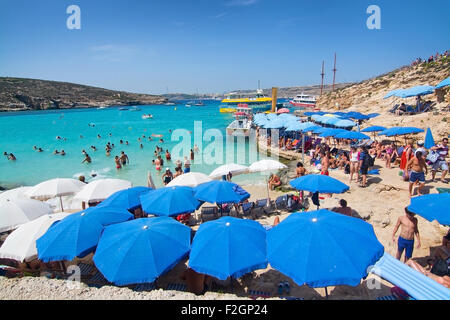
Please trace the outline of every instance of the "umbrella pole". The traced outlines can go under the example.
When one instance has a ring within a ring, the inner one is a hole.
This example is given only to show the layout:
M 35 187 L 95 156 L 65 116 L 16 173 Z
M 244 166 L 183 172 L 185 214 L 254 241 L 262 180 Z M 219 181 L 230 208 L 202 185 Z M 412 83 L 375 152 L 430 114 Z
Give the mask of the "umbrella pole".
M 63 205 L 62 198 L 60 195 L 60 199 L 61 209 L 63 213 L 64 211 Z
M 328 291 L 326 286 L 325 289 L 326 299 L 328 300 L 329 295 L 328 297 Z
M 304 164 L 305 148 L 305 137 L 303 133 L 302 135 L 302 163 Z

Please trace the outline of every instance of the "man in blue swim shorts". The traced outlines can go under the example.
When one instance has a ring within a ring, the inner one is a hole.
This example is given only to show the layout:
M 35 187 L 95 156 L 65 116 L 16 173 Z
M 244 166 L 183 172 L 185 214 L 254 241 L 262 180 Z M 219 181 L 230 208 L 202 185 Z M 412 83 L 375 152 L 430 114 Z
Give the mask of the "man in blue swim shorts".
M 413 253 L 414 247 L 414 238 L 416 235 L 417 241 L 417 248 L 420 248 L 420 237 L 418 228 L 417 223 L 417 218 L 414 217 L 415 214 L 411 212 L 405 207 L 405 215 L 398 218 L 397 223 L 393 231 L 393 242 L 396 243 L 396 238 L 395 236 L 400 226 L 401 226 L 401 233 L 398 239 L 398 248 L 396 256 L 397 259 L 400 260 L 404 250 L 405 252 L 405 257 L 404 259 L 405 263 L 411 258 Z
M 410 172 L 409 191 L 410 199 L 414 195 L 413 191 L 413 187 L 415 184 L 419 184 L 418 191 L 418 196 L 422 195 L 421 191 L 425 184 L 425 172 L 427 175 L 428 171 L 425 160 L 423 156 L 421 151 L 417 151 L 414 156 L 408 162 L 406 166 L 407 170 L 411 170 Z

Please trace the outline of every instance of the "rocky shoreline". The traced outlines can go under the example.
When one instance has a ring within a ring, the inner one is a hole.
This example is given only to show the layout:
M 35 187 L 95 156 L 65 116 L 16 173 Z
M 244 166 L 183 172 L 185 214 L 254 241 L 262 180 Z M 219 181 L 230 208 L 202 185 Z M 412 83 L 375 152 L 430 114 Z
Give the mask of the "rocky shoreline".
M 163 104 L 167 102 L 167 98 L 161 96 L 144 94 L 138 94 L 120 91 L 116 91 L 70 83 L 32 79 L 12 78 L 8 78 L 0 77 L 0 112 L 19 111 L 72 109 L 73 108 L 93 108 L 115 106 L 125 106 Z

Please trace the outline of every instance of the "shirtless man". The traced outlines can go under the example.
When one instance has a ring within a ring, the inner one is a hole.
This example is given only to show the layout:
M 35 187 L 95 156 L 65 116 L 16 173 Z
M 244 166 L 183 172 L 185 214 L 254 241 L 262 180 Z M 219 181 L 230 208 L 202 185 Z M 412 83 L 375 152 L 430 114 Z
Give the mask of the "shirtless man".
M 321 159 L 321 164 L 322 168 L 321 175 L 324 175 L 329 176 L 329 170 L 328 172 L 329 164 L 329 159 L 324 152 L 322 152 L 320 153 Z
M 92 161 L 90 157 L 86 152 L 85 154 L 85 158 L 82 162 L 82 163 L 87 162 L 87 163 L 91 163 L 91 161 Z
M 305 175 L 306 174 L 306 170 L 301 162 L 299 162 L 297 163 L 296 174 L 297 178 L 298 178 Z
M 128 156 L 123 152 L 125 151 L 121 151 L 120 159 L 122 164 L 122 166 L 124 166 L 128 163 L 129 165 L 129 160 Z
M 403 252 L 405 249 L 405 256 L 404 261 L 407 262 L 412 256 L 413 251 L 414 247 L 414 236 L 418 237 L 417 238 L 417 248 L 420 248 L 420 237 L 418 228 L 417 223 L 417 218 L 414 217 L 415 214 L 411 212 L 405 207 L 405 215 L 398 218 L 396 226 L 394 227 L 392 239 L 395 244 L 396 240 L 395 236 L 400 226 L 401 226 L 401 231 L 400 235 L 398 239 L 398 248 L 396 257 L 399 261 Z
M 418 190 L 418 195 L 421 196 L 421 191 L 425 184 L 425 174 L 429 173 L 426 165 L 425 160 L 422 156 L 422 152 L 417 151 L 414 156 L 414 157 L 409 160 L 406 167 L 407 170 L 411 169 L 409 187 L 409 191 L 410 199 L 413 195 L 413 187 L 418 181 L 419 185 Z M 425 173 L 424 172 L 425 169 Z

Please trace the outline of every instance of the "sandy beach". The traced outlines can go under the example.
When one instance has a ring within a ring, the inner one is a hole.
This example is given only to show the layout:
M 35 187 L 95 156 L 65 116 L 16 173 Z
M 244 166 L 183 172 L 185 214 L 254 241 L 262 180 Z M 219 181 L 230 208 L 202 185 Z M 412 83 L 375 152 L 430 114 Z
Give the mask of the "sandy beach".
M 157 289 L 147 292 L 136 292 L 127 288 L 122 288 L 114 286 L 104 286 L 100 288 L 94 288 L 82 283 L 79 289 L 68 289 L 66 281 L 39 277 L 28 277 L 12 279 L 0 277 L 0 299 L 100 299 L 203 299 L 211 300 L 220 299 L 249 299 L 249 290 L 255 290 L 271 294 L 276 299 L 280 299 L 277 295 L 277 286 L 280 281 L 289 281 L 291 288 L 290 296 L 302 298 L 309 300 L 325 299 L 325 292 L 323 288 L 313 289 L 306 286 L 299 287 L 290 279 L 270 267 L 264 270 L 258 270 L 238 280 L 233 284 L 232 289 L 225 288 L 199 296 L 190 293 L 170 290 Z M 368 179 L 368 188 L 361 189 L 354 181 L 350 186 L 350 190 L 343 195 L 334 195 L 321 201 L 321 208 L 330 209 L 338 206 L 339 199 L 345 199 L 354 211 L 356 217 L 360 217 L 373 225 L 376 235 L 385 248 L 386 252 L 395 255 L 396 246 L 392 241 L 392 231 L 397 218 L 404 214 L 403 208 L 409 204 L 409 198 L 407 188 L 407 183 L 403 182 L 398 175 L 398 168 L 386 169 L 379 159 L 374 166 L 380 169 L 380 175 L 373 176 Z M 328 287 L 329 299 L 347 299 L 351 300 L 370 299 L 389 294 L 392 284 L 371 274 L 366 280 L 356 287 L 344 286 Z M 423 262 L 431 253 L 433 248 L 440 245 L 442 237 L 447 230 L 436 222 L 431 223 L 418 216 L 422 245 L 420 249 L 415 249 L 413 258 L 420 257 Z M 169 283 L 183 283 L 180 277 L 187 263 L 187 260 L 181 262 L 173 269 L 158 279 L 157 288 L 166 288 Z M 242 187 L 251 194 L 250 201 L 267 198 L 267 192 L 266 185 L 246 185 Z M 329 175 L 348 184 L 348 177 L 341 170 L 332 170 Z M 374 278 L 381 283 L 380 289 L 368 289 L 366 281 L 373 281 Z M 258 221 L 263 224 L 271 225 L 276 215 L 261 217 Z M 273 199 L 285 193 L 278 191 L 270 191 L 270 198 Z M 427 188 L 443 187 L 443 183 L 427 183 Z M 283 212 L 279 215 L 281 222 L 288 216 L 289 212 Z M 290 168 L 297 162 L 293 161 Z M 289 169 L 291 176 L 293 171 Z M 306 169 L 312 170 L 311 166 Z

